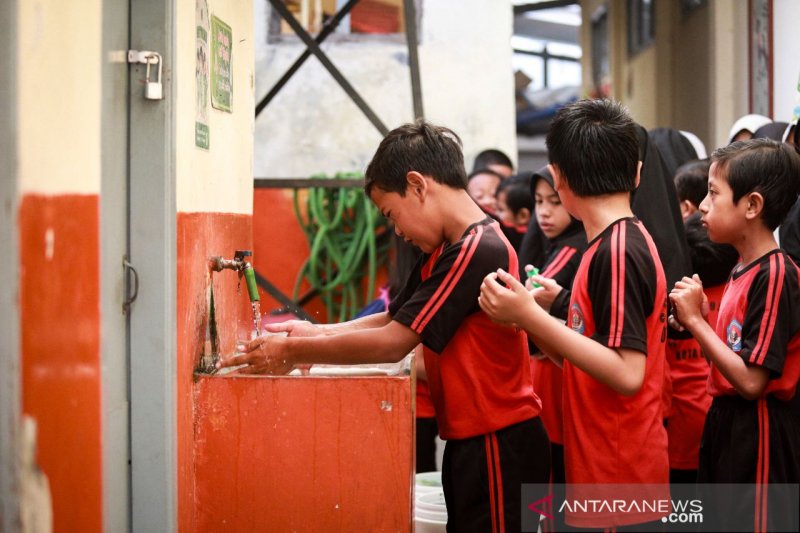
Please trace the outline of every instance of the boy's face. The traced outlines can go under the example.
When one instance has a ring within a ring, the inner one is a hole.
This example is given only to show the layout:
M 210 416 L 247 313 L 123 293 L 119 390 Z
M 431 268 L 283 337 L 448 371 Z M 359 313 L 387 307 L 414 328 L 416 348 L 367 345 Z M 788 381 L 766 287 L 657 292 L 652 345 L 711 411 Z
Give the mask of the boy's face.
M 733 203 L 733 192 L 727 181 L 727 176 L 719 169 L 717 164 L 713 163 L 710 167 L 708 185 L 708 192 L 698 208 L 702 214 L 701 221 L 708 231 L 709 240 L 719 243 L 735 244 L 742 233 L 742 226 L 746 219 L 747 202 L 745 197 L 740 198 L 738 203 Z
M 496 200 L 495 195 L 500 182 L 498 178 L 491 174 L 479 174 L 472 177 L 469 181 L 467 187 L 467 192 L 480 207 L 485 211 L 489 213 L 494 214 L 496 210 Z
M 437 234 L 431 220 L 426 219 L 422 203 L 412 187 L 407 188 L 405 196 L 392 192 L 386 192 L 375 186 L 371 192 L 370 198 L 382 214 L 393 223 L 396 234 L 412 245 L 416 246 L 426 253 L 432 253 L 442 242 L 441 234 Z
M 568 227 L 571 222 L 570 214 L 562 204 L 560 200 L 559 196 L 546 180 L 540 178 L 536 183 L 534 200 L 536 219 L 538 224 L 544 235 L 550 239 L 557 237 Z

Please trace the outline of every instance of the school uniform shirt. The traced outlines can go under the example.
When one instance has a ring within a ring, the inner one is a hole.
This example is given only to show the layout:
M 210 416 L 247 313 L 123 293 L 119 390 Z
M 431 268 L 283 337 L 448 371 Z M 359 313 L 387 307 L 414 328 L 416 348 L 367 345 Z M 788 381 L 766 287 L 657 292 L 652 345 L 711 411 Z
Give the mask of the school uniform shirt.
M 724 292 L 716 324 L 717 335 L 749 365 L 762 366 L 770 371 L 770 380 L 762 396 L 773 395 L 781 401 L 790 401 L 795 393 L 800 375 L 800 289 L 798 283 L 798 268 L 784 251 L 776 249 L 750 264 L 734 270 Z M 712 396 L 737 395 L 735 389 L 712 364 L 708 382 L 708 391 Z
M 668 339 L 666 352 L 671 385 L 671 397 L 667 428 L 668 437 L 669 463 L 671 469 L 694 470 L 698 468 L 700 443 L 705 419 L 712 400 L 707 390 L 707 384 L 710 367 L 697 341 L 690 334 L 682 338 Z M 714 328 L 725 284 L 703 288 L 709 304 L 708 322 Z
M 754 490 L 729 494 L 721 501 L 711 501 L 708 512 L 717 530 L 731 530 L 741 524 L 751 524 L 755 531 L 771 531 L 786 530 L 787 525 L 777 525 L 788 509 L 796 509 L 796 500 L 769 489 L 772 484 L 794 484 L 800 482 L 800 419 L 792 403 L 800 374 L 800 290 L 798 286 L 798 269 L 784 250 L 773 250 L 750 264 L 735 268 L 723 295 L 716 326 L 717 335 L 748 365 L 761 367 L 767 370 L 770 378 L 762 395 L 753 401 L 743 398 L 712 364 L 708 381 L 709 391 L 714 397 L 704 425 L 698 471 L 698 483 L 748 483 Z
M 637 218 L 624 218 L 613 223 L 588 244 L 574 280 L 567 324 L 574 330 L 612 349 L 630 349 L 646 354 L 645 376 L 639 392 L 631 396 L 623 396 L 565 360 L 563 368 L 564 446 L 568 499 L 594 497 L 613 499 L 668 498 L 669 467 L 661 397 L 665 366 L 666 317 L 667 298 L 665 277 L 654 242 Z M 581 527 L 606 527 L 640 523 L 662 518 L 657 510 L 643 509 L 641 513 L 615 514 L 607 509 L 592 513 L 567 513 L 566 524 Z M 643 488 L 635 494 L 597 494 L 592 484 L 662 484 Z
M 431 399 L 430 393 L 427 381 L 418 379 L 416 383 L 416 394 L 415 398 L 416 410 L 416 418 L 433 418 L 435 415 L 435 411 L 433 403 Z
M 587 243 L 582 224 L 576 220 L 571 224 L 558 236 L 551 241 L 546 260 L 540 271 L 541 275 L 555 280 L 563 289 L 550 308 L 550 315 L 566 320 L 573 279 L 580 263 L 583 251 Z M 546 356 L 542 358 L 531 359 L 531 368 L 534 389 L 542 402 L 541 419 L 552 443 L 563 444 L 562 403 L 562 369 Z M 539 349 L 532 345 L 532 354 Z
M 422 256 L 403 289 L 390 304 L 389 313 L 391 318 L 413 329 L 422 339 L 428 384 L 435 409 L 440 434 L 443 439 L 461 439 L 486 434 L 535 417 L 539 414 L 541 404 L 533 389 L 525 333 L 494 323 L 480 308 L 477 302 L 484 276 L 501 268 L 515 275 L 518 270 L 516 253 L 503 235 L 498 223 L 489 217 L 471 225 L 457 243 L 443 243 L 434 253 Z

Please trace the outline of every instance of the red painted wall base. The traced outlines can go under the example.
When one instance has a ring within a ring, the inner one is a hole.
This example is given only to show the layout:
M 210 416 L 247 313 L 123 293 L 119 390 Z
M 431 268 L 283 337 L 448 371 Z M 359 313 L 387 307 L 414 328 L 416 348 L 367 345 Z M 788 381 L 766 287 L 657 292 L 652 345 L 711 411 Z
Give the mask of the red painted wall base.
M 412 516 L 413 456 L 413 422 L 410 377 L 242 377 L 204 376 L 196 382 L 195 480 L 197 531 L 344 531 L 410 531 Z

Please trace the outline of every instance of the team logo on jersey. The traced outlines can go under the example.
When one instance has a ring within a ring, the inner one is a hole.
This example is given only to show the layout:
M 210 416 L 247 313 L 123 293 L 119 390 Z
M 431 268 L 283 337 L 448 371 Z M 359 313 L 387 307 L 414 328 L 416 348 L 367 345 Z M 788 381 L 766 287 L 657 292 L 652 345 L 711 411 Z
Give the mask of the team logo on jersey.
M 739 352 L 742 347 L 742 327 L 740 323 L 734 319 L 727 327 L 727 335 L 726 335 L 728 347 L 735 352 Z
M 585 330 L 585 323 L 583 314 L 581 309 L 579 305 L 576 303 L 571 306 L 569 321 L 570 319 L 569 324 L 571 328 L 581 334 L 583 334 Z

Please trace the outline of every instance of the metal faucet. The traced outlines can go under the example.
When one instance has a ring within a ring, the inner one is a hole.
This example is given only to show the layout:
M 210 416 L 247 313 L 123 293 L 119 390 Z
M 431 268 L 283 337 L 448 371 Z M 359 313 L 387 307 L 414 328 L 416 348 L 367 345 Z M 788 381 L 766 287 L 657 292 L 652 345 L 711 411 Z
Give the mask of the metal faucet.
M 240 276 L 244 274 L 249 296 L 251 302 L 259 301 L 260 299 L 255 278 L 255 273 L 250 263 L 244 260 L 248 257 L 252 256 L 252 252 L 248 250 L 237 250 L 234 255 L 234 259 L 230 260 L 217 256 L 209 258 L 209 267 L 211 271 L 219 272 L 226 268 L 238 272 Z
M 237 250 L 232 260 L 225 259 L 219 256 L 214 256 L 209 259 L 209 268 L 213 271 L 219 272 L 225 269 L 236 270 L 234 271 L 241 272 L 249 263 L 245 262 L 244 258 L 247 257 L 252 256 L 252 252 L 247 250 Z

